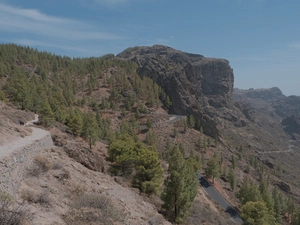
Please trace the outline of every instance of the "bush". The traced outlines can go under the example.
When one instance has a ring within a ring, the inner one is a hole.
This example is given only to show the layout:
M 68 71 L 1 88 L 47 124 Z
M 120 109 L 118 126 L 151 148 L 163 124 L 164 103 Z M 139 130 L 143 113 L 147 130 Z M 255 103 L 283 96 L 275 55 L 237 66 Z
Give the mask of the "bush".
M 50 170 L 52 166 L 52 164 L 46 157 L 41 155 L 38 155 L 34 157 L 34 163 L 38 165 L 42 170 L 44 172 L 46 172 Z
M 22 199 L 27 201 L 28 202 L 37 203 L 41 205 L 50 205 L 50 201 L 51 203 L 49 196 L 49 192 L 45 191 L 40 193 L 37 193 L 33 190 L 27 190 L 23 192 L 21 198 L 22 196 Z
M 125 215 L 113 205 L 110 199 L 106 196 L 101 194 L 93 193 L 86 193 L 79 196 L 73 203 L 70 210 L 64 217 L 64 221 L 69 225 L 82 225 L 87 224 L 100 225 L 112 225 L 118 222 L 124 222 Z
M 36 155 L 34 158 L 32 166 L 28 169 L 30 175 L 37 176 L 44 172 L 46 172 L 50 170 L 52 166 L 52 163 L 44 156 L 40 155 Z

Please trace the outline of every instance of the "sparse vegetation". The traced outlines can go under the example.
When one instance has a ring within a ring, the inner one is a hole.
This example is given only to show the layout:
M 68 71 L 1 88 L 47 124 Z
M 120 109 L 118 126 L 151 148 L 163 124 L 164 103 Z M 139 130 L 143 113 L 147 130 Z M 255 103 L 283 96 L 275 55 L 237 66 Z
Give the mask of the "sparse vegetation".
M 37 203 L 41 205 L 46 206 L 51 204 L 51 199 L 49 197 L 49 192 L 45 191 L 41 192 L 40 193 L 34 190 L 24 190 L 22 194 L 22 199 L 30 203 Z
M 33 162 L 31 166 L 28 169 L 29 174 L 33 176 L 37 176 L 41 174 L 42 173 L 49 171 L 52 167 L 52 162 L 48 160 L 45 156 L 41 155 L 36 155 L 33 160 Z
M 84 225 L 89 224 L 98 225 L 112 225 L 117 222 L 121 223 L 124 222 L 125 216 L 120 209 L 116 208 L 109 198 L 107 196 L 95 193 L 84 193 L 74 200 L 71 206 L 71 208 L 68 212 L 63 218 L 67 225 Z
M 27 223 L 31 221 L 32 216 L 24 205 L 19 206 L 15 204 L 14 203 L 11 197 L 7 194 L 1 191 L 0 194 L 0 224 L 7 225 L 24 225 L 27 221 Z

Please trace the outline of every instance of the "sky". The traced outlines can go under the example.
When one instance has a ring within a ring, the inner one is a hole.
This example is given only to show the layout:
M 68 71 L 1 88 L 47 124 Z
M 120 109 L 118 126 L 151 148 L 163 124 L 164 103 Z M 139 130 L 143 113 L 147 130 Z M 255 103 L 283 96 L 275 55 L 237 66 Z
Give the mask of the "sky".
M 111 53 L 117 54 L 129 47 L 138 46 L 151 46 L 155 44 L 162 44 L 186 52 L 200 54 L 206 57 L 223 58 L 229 61 L 234 73 L 234 87 L 243 89 L 279 87 L 285 95 L 300 95 L 300 0 L 162 0 L 22 0 L 0 0 L 0 43 L 14 43 L 61 55 L 73 57 L 83 57 L 100 56 Z

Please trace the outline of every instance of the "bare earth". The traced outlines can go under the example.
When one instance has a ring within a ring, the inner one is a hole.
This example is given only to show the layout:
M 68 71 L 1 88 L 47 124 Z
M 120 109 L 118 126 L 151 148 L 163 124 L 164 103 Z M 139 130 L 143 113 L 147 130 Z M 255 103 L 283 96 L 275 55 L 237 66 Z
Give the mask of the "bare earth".
M 5 142 L 4 145 L 0 145 L 0 158 L 7 156 L 14 151 L 25 146 L 29 145 L 35 141 L 39 140 L 48 135 L 50 135 L 50 132 L 45 130 L 34 127 L 30 127 L 28 130 L 30 129 L 33 132 L 29 133 L 28 131 L 29 135 L 30 136 L 25 136 L 24 138 L 20 137 L 15 137 L 13 141 L 9 142 Z

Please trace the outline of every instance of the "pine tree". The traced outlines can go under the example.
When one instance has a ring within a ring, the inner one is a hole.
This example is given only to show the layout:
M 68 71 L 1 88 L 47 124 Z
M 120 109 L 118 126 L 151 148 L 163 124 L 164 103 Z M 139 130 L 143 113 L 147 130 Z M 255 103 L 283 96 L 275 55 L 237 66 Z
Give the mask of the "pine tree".
M 142 143 L 138 140 L 135 140 L 132 136 L 126 135 L 120 135 L 114 140 L 113 140 L 109 146 L 109 160 L 114 162 L 116 171 L 120 170 L 121 175 L 129 175 L 134 174 L 132 181 L 132 186 L 139 188 L 143 192 L 149 195 L 157 193 L 160 189 L 162 181 L 162 175 L 163 171 L 159 161 L 157 152 L 154 147 L 147 147 Z
M 115 163 L 117 167 L 116 169 L 121 171 L 121 175 L 127 175 L 132 173 L 134 166 L 134 162 L 135 162 L 137 158 L 137 154 L 136 150 L 138 150 L 141 145 L 139 142 L 137 146 L 137 144 L 133 138 L 127 134 L 121 134 L 116 140 L 112 141 L 112 142 L 109 146 L 108 154 L 109 154 L 108 160 L 109 160 Z
M 172 103 L 169 97 L 170 96 L 167 96 L 165 101 L 165 105 L 168 110 L 172 105 Z
M 244 205 L 248 202 L 251 201 L 253 202 L 260 201 L 262 200 L 259 189 L 258 188 L 254 183 L 250 182 L 249 178 L 246 176 L 245 176 L 239 191 L 237 195 L 237 196 L 240 200 L 243 206 Z
M 147 127 L 148 129 L 152 128 L 152 121 L 149 117 L 147 120 Z
M 40 112 L 41 116 L 40 121 L 41 119 L 41 121 L 46 127 L 50 125 L 50 124 L 54 122 L 55 118 L 54 119 L 54 114 L 51 108 L 49 103 L 47 102 L 49 101 L 45 101 L 41 108 Z
M 82 138 L 83 137 L 88 140 L 89 145 L 90 149 L 92 148 L 92 144 L 95 144 L 96 140 L 97 140 L 99 135 L 98 134 L 98 126 L 96 118 L 94 114 L 90 112 L 87 112 L 83 117 Z
M 153 131 L 149 130 L 146 134 L 146 136 L 145 141 L 147 145 L 154 145 L 156 141 L 156 135 Z
M 208 162 L 205 171 L 206 174 L 213 179 L 213 183 L 214 183 L 214 179 L 219 177 L 220 175 L 220 167 L 217 157 L 212 157 Z
M 273 213 L 274 207 L 274 202 L 271 193 L 269 189 L 269 179 L 264 177 L 261 174 L 260 180 L 259 189 L 262 199 L 266 204 L 266 205 L 269 210 L 269 211 Z
M 200 126 L 200 131 L 201 135 L 203 132 L 203 128 L 204 127 Z
M 249 202 L 242 206 L 241 211 L 241 217 L 243 220 L 245 225 L 276 225 L 275 219 L 269 213 L 269 211 L 264 202 L 260 201 L 256 201 L 256 202 L 249 201 Z
M 231 168 L 228 174 L 228 178 L 230 185 L 230 186 L 233 192 L 235 190 L 237 182 L 236 177 L 236 175 L 233 169 Z
M 187 122 L 186 118 L 183 118 L 182 123 L 183 121 L 184 133 L 188 132 L 187 131 Z
M 292 217 L 296 210 L 296 206 L 295 201 L 291 198 L 289 197 L 286 204 L 286 209 L 289 217 Z
M 174 138 L 176 138 L 178 134 L 178 130 L 174 127 L 173 130 L 173 134 Z
M 281 223 L 282 222 L 282 218 L 283 214 L 282 216 L 283 206 L 282 196 L 281 194 L 276 187 L 275 187 L 272 192 L 272 196 L 274 203 L 274 207 L 275 217 L 278 223 Z
M 195 119 L 193 115 L 191 114 L 189 117 L 189 124 L 193 129 L 195 126 Z
M 201 148 L 202 144 L 201 136 L 200 138 L 199 136 L 197 143 L 198 147 Z
M 133 186 L 138 188 L 143 192 L 149 195 L 153 194 L 157 194 L 161 187 L 163 170 L 160 164 L 160 163 L 156 149 L 139 148 L 139 152 L 135 164 L 135 168 L 136 172 L 134 177 L 133 180 Z
M 185 161 L 182 154 L 176 145 L 171 152 L 168 158 L 169 166 L 168 171 L 169 175 L 165 181 L 165 187 L 162 193 L 161 197 L 164 203 L 162 206 L 166 213 L 169 218 L 173 221 L 178 223 L 182 222 L 184 218 L 187 214 L 187 211 L 195 197 L 197 193 L 197 189 L 198 185 L 197 181 L 197 177 L 193 166 Z
M 218 145 L 218 136 L 216 136 L 215 139 L 215 147 L 219 146 Z
M 0 92 L 0 100 L 2 101 L 6 101 L 6 98 L 4 93 L 1 89 Z M 0 75 L 1 77 L 1 72 Z
M 232 167 L 235 169 L 236 167 L 236 159 L 234 155 L 232 155 L 231 158 Z
M 82 117 L 82 113 L 78 109 L 76 110 L 71 112 L 70 116 L 67 121 L 67 124 L 69 128 L 70 128 L 72 132 L 75 136 L 79 136 L 81 134 L 83 123 Z
M 169 138 L 168 137 L 166 145 L 165 150 L 162 154 L 162 157 L 165 161 L 166 160 L 168 156 L 169 156 L 171 152 L 173 147 L 171 143 Z

